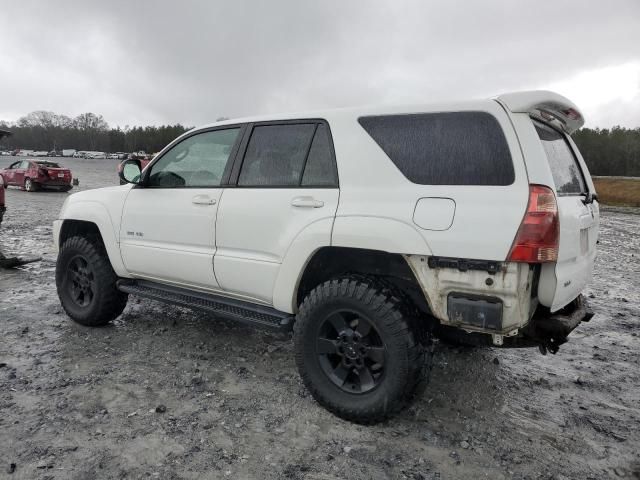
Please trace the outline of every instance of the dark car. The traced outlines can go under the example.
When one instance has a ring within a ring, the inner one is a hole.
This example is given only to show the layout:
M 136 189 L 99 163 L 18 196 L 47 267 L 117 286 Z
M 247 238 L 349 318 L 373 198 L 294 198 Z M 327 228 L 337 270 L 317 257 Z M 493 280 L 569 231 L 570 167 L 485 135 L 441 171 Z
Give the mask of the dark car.
M 3 179 L 5 188 L 10 185 L 22 187 L 24 190 L 32 192 L 41 189 L 53 189 L 66 192 L 72 189 L 72 176 L 70 170 L 50 161 L 28 159 L 15 162 L 5 169 L 0 169 L 0 175 Z

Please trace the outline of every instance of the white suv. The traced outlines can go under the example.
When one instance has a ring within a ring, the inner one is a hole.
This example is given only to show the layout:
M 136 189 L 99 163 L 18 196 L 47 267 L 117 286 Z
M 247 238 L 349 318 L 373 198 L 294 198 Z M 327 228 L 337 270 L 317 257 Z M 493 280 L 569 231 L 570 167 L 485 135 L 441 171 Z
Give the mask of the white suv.
M 583 124 L 582 114 L 569 100 L 551 92 L 520 92 L 481 101 L 398 108 L 354 109 L 223 121 L 187 132 L 165 148 L 141 173 L 139 160 L 127 160 L 120 174 L 126 185 L 76 193 L 67 200 L 53 229 L 59 250 L 56 275 L 59 298 L 68 315 L 83 325 L 102 325 L 119 316 L 131 294 L 204 310 L 240 321 L 279 330 L 293 329 L 297 364 L 306 386 L 321 404 L 343 418 L 370 424 L 385 418 L 407 405 L 423 383 L 427 347 L 433 335 L 458 342 L 504 346 L 535 346 L 555 353 L 573 329 L 592 315 L 581 292 L 592 275 L 600 211 L 586 165 L 569 135 Z

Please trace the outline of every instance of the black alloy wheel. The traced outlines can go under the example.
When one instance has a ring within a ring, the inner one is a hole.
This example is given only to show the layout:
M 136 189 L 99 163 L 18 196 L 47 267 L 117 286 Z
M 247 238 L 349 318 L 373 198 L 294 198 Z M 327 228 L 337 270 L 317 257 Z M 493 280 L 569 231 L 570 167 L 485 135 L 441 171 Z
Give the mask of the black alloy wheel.
M 349 310 L 338 310 L 326 317 L 320 326 L 316 343 L 318 358 L 323 371 L 335 385 L 344 391 L 358 394 L 370 391 L 379 385 L 384 375 L 385 356 L 385 347 L 377 331 L 370 320 L 363 315 Z
M 95 277 L 92 269 L 85 258 L 78 255 L 69 262 L 67 270 L 67 280 L 66 284 L 70 298 L 80 307 L 88 307 L 95 296 Z

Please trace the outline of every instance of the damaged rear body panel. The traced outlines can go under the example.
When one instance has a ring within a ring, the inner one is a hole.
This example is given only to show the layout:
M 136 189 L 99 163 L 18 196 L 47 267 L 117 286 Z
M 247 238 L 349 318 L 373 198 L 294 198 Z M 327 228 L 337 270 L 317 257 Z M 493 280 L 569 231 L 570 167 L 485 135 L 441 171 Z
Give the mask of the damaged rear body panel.
M 567 341 L 567 337 L 581 322 L 590 320 L 593 314 L 584 296 L 580 295 L 560 311 L 554 312 L 539 303 L 536 293 L 539 279 L 539 271 L 536 266 L 517 262 L 504 262 L 406 255 L 406 260 L 417 278 L 432 315 L 439 320 L 440 329 L 451 330 L 456 329 L 466 333 L 465 343 L 511 347 L 525 347 L 538 346 L 542 351 L 556 353 L 559 346 Z
M 521 328 L 527 324 L 537 304 L 537 300 L 532 297 L 532 286 L 534 278 L 534 270 L 527 264 L 512 262 L 499 262 L 407 255 L 406 258 L 420 284 L 432 313 L 443 325 L 460 328 L 470 332 L 489 333 L 502 336 L 513 335 Z

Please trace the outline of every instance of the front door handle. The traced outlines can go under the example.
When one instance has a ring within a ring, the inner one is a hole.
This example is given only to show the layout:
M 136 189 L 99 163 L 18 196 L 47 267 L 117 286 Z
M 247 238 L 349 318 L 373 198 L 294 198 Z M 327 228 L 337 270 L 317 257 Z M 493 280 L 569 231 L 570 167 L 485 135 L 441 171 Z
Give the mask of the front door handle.
M 295 207 L 308 208 L 320 208 L 324 206 L 324 202 L 320 200 L 315 199 L 309 196 L 301 196 L 297 197 L 294 197 L 291 202 L 291 205 Z
M 215 205 L 216 203 L 216 199 L 214 199 L 206 195 L 197 195 L 192 198 L 192 203 L 198 205 Z

